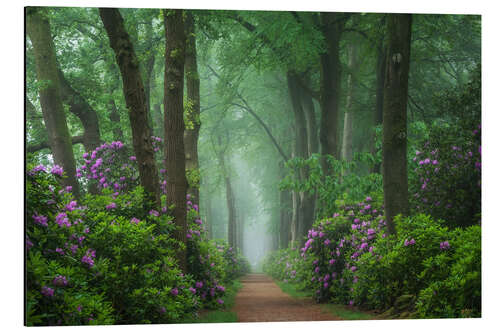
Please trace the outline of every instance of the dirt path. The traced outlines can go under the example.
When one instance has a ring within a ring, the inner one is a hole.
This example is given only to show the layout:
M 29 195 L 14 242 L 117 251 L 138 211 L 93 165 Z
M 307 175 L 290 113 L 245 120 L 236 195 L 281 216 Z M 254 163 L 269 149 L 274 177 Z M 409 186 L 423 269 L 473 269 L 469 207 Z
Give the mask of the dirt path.
M 284 321 L 317 321 L 340 320 L 342 319 L 325 312 L 317 303 L 316 305 L 312 299 L 295 299 L 281 291 L 281 289 L 270 278 L 263 274 L 249 274 L 241 279 L 243 286 L 236 296 L 235 301 L 235 305 L 232 311 L 236 311 L 238 318 L 238 322 L 261 322 Z

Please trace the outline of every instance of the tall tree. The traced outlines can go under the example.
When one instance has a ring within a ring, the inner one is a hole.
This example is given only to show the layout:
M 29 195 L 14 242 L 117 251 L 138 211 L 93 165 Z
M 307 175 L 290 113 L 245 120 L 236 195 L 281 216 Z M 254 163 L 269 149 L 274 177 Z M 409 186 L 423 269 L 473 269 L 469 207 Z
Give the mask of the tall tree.
M 347 94 L 345 111 L 344 116 L 344 125 L 342 145 L 342 151 L 341 158 L 349 161 L 352 160 L 353 152 L 353 99 L 355 99 L 355 92 L 357 84 L 356 79 L 359 67 L 358 55 L 359 39 L 352 39 L 348 46 L 348 61 L 347 68 L 348 66 L 347 83 Z
M 216 154 L 220 170 L 224 179 L 226 199 L 227 209 L 228 215 L 227 232 L 228 242 L 231 247 L 236 247 L 237 239 L 236 213 L 235 198 L 233 187 L 230 176 L 229 169 L 226 165 L 225 161 L 225 157 L 228 146 L 227 140 L 223 143 L 222 135 L 219 133 L 217 136 L 217 146 L 213 141 L 212 144 L 213 148 Z M 228 133 L 226 131 L 226 138 Z
M 301 96 L 299 81 L 296 73 L 289 71 L 287 74 L 287 81 L 295 122 L 295 145 L 294 149 L 297 157 L 304 159 L 308 159 L 308 139 L 306 122 L 306 118 L 300 96 Z M 294 240 L 300 239 L 307 234 L 307 230 L 312 226 L 314 213 L 314 195 L 304 192 L 300 192 L 298 195 L 298 201 L 295 207 L 297 209 L 296 216 L 296 231 Z M 305 168 L 300 168 L 299 173 L 299 178 L 302 182 L 308 177 L 308 170 Z
M 199 173 L 198 150 L 198 141 L 201 124 L 200 119 L 200 82 L 197 65 L 195 24 L 193 14 L 187 10 L 185 23 L 186 33 L 186 48 L 185 69 L 187 96 L 186 120 L 187 122 L 184 134 L 184 140 L 186 160 L 186 172 L 191 175 L 188 189 L 188 193 L 194 198 L 190 200 L 199 205 Z
M 321 115 L 320 136 L 321 154 L 324 155 L 328 154 L 338 159 L 339 148 L 338 141 L 338 121 L 340 89 L 340 79 L 341 71 L 339 51 L 340 40 L 344 21 L 344 14 L 329 12 L 320 12 L 320 28 L 325 40 L 325 51 L 320 54 L 320 97 Z M 323 169 L 326 174 L 328 170 L 326 162 L 323 158 L 322 163 Z
M 164 148 L 167 188 L 167 207 L 174 206 L 171 212 L 177 227 L 175 237 L 179 242 L 186 244 L 187 225 L 186 216 L 186 198 L 187 190 L 186 167 L 184 145 L 184 135 L 185 127 L 183 115 L 184 111 L 183 103 L 184 71 L 186 42 L 182 10 L 163 10 L 166 41 L 165 54 L 164 103 L 164 119 L 165 143 Z M 187 270 L 186 252 L 179 249 L 177 252 L 179 264 L 183 271 Z
M 387 46 L 386 69 L 384 96 L 383 121 L 383 182 L 385 211 L 388 230 L 389 234 L 396 234 L 393 218 L 399 214 L 407 215 L 409 210 L 408 193 L 407 160 L 407 115 L 408 81 L 410 57 L 411 29 L 412 16 L 408 14 L 389 14 L 387 20 L 387 32 L 388 42 Z
M 376 76 L 376 102 L 374 116 L 374 126 L 378 126 L 382 125 L 383 119 L 384 92 L 385 80 L 386 58 L 387 49 L 384 46 L 384 40 L 383 35 L 380 39 L 377 49 Z M 381 173 L 381 163 L 376 163 L 373 168 L 371 172 Z M 375 132 L 372 142 L 372 153 L 376 153 L 375 146 Z
M 67 124 L 63 106 L 54 45 L 51 34 L 49 20 L 46 14 L 42 9 L 30 7 L 26 9 L 26 28 L 32 44 L 36 68 L 37 78 L 40 83 L 39 93 L 44 121 L 47 128 L 49 141 L 55 163 L 63 167 L 67 177 L 61 181 L 67 186 L 72 186 L 73 192 L 78 199 L 79 195 L 79 186 L 76 176 L 76 169 L 71 140 Z
M 141 184 L 146 192 L 148 197 L 156 207 L 160 207 L 159 184 L 159 180 L 152 143 L 151 134 L 152 134 L 148 125 L 148 113 L 144 88 L 139 67 L 139 63 L 132 43 L 130 37 L 125 29 L 123 19 L 118 9 L 114 8 L 99 8 L 100 16 L 110 41 L 111 48 L 113 49 L 121 73 L 123 84 L 123 90 L 129 115 L 132 132 L 132 141 L 135 155 L 137 159 Z

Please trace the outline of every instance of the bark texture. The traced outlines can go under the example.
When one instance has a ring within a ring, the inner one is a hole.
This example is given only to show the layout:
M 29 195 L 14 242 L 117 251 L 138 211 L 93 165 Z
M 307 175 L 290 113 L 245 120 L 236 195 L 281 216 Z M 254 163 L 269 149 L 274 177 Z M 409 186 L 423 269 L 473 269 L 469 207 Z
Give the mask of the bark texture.
M 164 129 L 165 133 L 164 148 L 166 175 L 167 206 L 173 206 L 171 213 L 177 226 L 175 237 L 179 242 L 186 244 L 187 225 L 186 216 L 186 195 L 188 186 L 186 176 L 184 142 L 183 138 L 185 127 L 183 115 L 184 110 L 183 101 L 184 75 L 185 53 L 186 43 L 182 10 L 163 10 L 166 41 L 165 56 L 164 97 Z M 177 256 L 180 266 L 183 271 L 187 270 L 186 252 L 178 249 Z
M 112 128 L 113 136 L 114 140 L 122 142 L 124 141 L 124 137 L 123 132 L 120 125 L 121 118 L 119 113 L 115 102 L 113 98 L 111 97 L 109 102 L 111 111 L 109 117 L 112 123 L 113 129 Z
M 37 79 L 41 84 L 39 90 L 40 102 L 42 109 L 43 118 L 48 132 L 48 138 L 54 159 L 54 163 L 63 167 L 67 177 L 62 179 L 62 183 L 66 186 L 72 186 L 75 197 L 79 198 L 80 194 L 79 187 L 76 177 L 76 170 L 70 134 L 67 125 L 61 95 L 55 50 L 51 34 L 49 21 L 47 17 L 40 9 L 31 7 L 26 9 L 26 31 L 32 43 L 35 60 Z
M 305 90 L 306 89 L 299 84 L 300 97 L 304 112 L 306 120 L 307 131 L 308 141 L 308 156 L 319 152 L 318 132 L 318 128 L 315 111 L 313 100 L 313 98 L 309 92 Z M 303 74 L 303 82 L 305 85 L 309 85 L 310 78 L 307 74 Z
M 387 23 L 388 39 L 386 63 L 386 71 L 384 95 L 383 122 L 383 161 L 384 165 L 383 172 L 384 204 L 388 231 L 391 235 L 396 233 L 393 217 L 399 214 L 407 215 L 409 210 L 408 195 L 407 156 L 407 114 L 408 80 L 410 56 L 411 28 L 412 16 L 407 14 L 389 14 Z
M 200 81 L 197 67 L 196 48 L 195 27 L 193 15 L 188 11 L 186 14 L 186 47 L 185 70 L 188 108 L 186 117 L 188 124 L 184 133 L 184 140 L 186 160 L 186 171 L 192 175 L 188 189 L 188 193 L 192 196 L 191 201 L 199 205 L 199 173 L 198 150 L 198 141 L 201 124 L 200 119 Z
M 339 51 L 339 46 L 343 23 L 341 14 L 330 12 L 322 12 L 320 15 L 320 29 L 325 39 L 326 49 L 320 56 L 320 101 L 321 111 L 320 134 L 321 155 L 330 155 L 338 159 L 339 152 L 338 135 L 338 122 L 340 86 L 340 77 L 341 73 Z M 323 159 L 322 164 L 324 172 L 328 173 L 328 168 L 325 160 Z
M 348 68 L 349 72 L 347 76 L 347 92 L 346 105 L 344 117 L 344 125 L 342 147 L 342 159 L 349 161 L 351 161 L 353 156 L 353 141 L 352 143 L 353 135 L 353 99 L 355 99 L 356 81 L 356 76 L 359 68 L 358 53 L 358 40 L 354 39 L 348 46 Z
M 123 90 L 129 115 L 132 133 L 132 141 L 135 155 L 137 159 L 141 184 L 143 187 L 148 197 L 158 209 L 160 205 L 159 186 L 159 180 L 152 143 L 151 134 L 152 134 L 148 125 L 148 114 L 146 98 L 138 61 L 134 48 L 129 35 L 125 29 L 124 22 L 119 10 L 115 8 L 99 8 L 100 16 L 110 41 L 111 48 L 113 49 L 121 73 L 123 84 Z
M 89 152 L 98 147 L 101 143 L 99 124 L 98 116 L 96 112 L 85 99 L 81 96 L 79 92 L 74 89 L 66 78 L 62 71 L 58 66 L 58 72 L 61 88 L 63 102 L 69 106 L 69 111 L 79 118 L 84 129 L 83 140 L 83 144 L 86 151 Z
M 299 81 L 297 74 L 289 71 L 287 74 L 287 78 L 288 88 L 291 100 L 292 108 L 294 115 L 295 137 L 295 152 L 296 156 L 305 159 L 309 158 L 308 151 L 308 137 L 305 114 L 301 99 L 301 90 Z M 312 226 L 314 218 L 315 202 L 315 195 L 307 192 L 299 192 L 296 201 L 296 231 L 294 240 L 301 240 Z M 301 181 L 307 179 L 309 171 L 305 168 L 299 169 L 299 178 Z
M 279 192 L 280 210 L 280 215 L 279 238 L 279 248 L 283 249 L 288 247 L 288 245 L 291 239 L 292 213 L 292 202 L 291 191 L 285 190 Z M 279 169 L 281 173 L 281 178 L 285 177 L 285 168 L 283 160 L 279 165 Z
M 379 43 L 378 52 L 376 68 L 376 106 L 374 116 L 374 126 L 382 125 L 383 119 L 384 88 L 385 82 L 386 56 L 387 50 L 384 46 L 384 41 L 382 37 Z M 377 173 L 381 173 L 382 167 L 382 163 L 376 163 L 373 168 L 372 172 Z M 372 144 L 372 153 L 376 153 L 375 146 L 375 133 Z
M 151 91 L 151 83 L 155 60 L 155 55 L 153 41 L 153 34 L 152 17 L 148 21 L 146 25 L 145 46 L 146 54 L 146 58 L 144 62 L 144 78 L 146 102 L 146 106 L 148 113 L 148 124 L 150 128 L 151 133 L 153 136 L 154 130 L 152 112 L 150 99 Z

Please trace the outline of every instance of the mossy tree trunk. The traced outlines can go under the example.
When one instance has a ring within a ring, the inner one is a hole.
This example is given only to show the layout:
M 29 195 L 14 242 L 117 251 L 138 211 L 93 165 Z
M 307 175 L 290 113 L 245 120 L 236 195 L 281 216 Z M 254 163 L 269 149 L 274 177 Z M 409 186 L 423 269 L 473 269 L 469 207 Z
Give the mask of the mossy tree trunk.
M 152 134 L 148 125 L 148 113 L 145 93 L 140 71 L 139 64 L 134 48 L 129 35 L 125 29 L 123 19 L 118 9 L 114 8 L 99 8 L 100 16 L 110 41 L 110 45 L 114 52 L 121 73 L 123 85 L 123 90 L 130 120 L 133 146 L 138 165 L 140 180 L 148 198 L 158 210 L 160 206 L 159 183 L 158 171 L 156 165 L 151 136 Z
M 183 100 L 185 54 L 186 44 L 183 15 L 183 10 L 163 10 L 166 41 L 165 56 L 164 101 L 164 130 L 165 134 L 164 149 L 166 175 L 167 207 L 173 206 L 171 213 L 174 218 L 177 229 L 174 236 L 179 242 L 186 244 L 187 225 L 186 214 L 186 195 L 188 186 L 186 176 L 184 142 L 184 135 L 185 127 L 183 115 L 184 111 Z M 179 249 L 177 253 L 177 259 L 182 270 L 186 273 L 187 267 L 186 252 Z
M 109 101 L 110 108 L 110 112 L 109 117 L 112 123 L 112 128 L 113 136 L 114 140 L 122 142 L 124 141 L 124 135 L 120 124 L 121 118 L 116 105 L 115 101 L 113 97 L 111 97 Z
M 291 100 L 292 108 L 294 115 L 295 137 L 295 150 L 296 156 L 306 160 L 309 157 L 307 124 L 304 110 L 301 98 L 301 87 L 296 73 L 289 71 L 287 74 L 287 80 L 288 88 Z M 296 239 L 298 240 L 307 234 L 307 232 L 312 226 L 314 218 L 315 202 L 315 195 L 307 192 L 299 192 L 297 198 L 297 220 Z M 299 171 L 299 181 L 306 181 L 309 174 L 308 168 L 301 168 Z
M 353 101 L 356 96 L 356 76 L 359 69 L 358 51 L 359 39 L 354 38 L 348 46 L 348 68 L 349 72 L 347 76 L 347 94 L 345 111 L 344 116 L 344 125 L 342 145 L 342 159 L 349 161 L 351 161 L 353 156 Z
M 321 111 L 320 134 L 321 155 L 330 155 L 338 159 L 339 152 L 338 135 L 338 130 L 340 83 L 341 68 L 340 64 L 339 47 L 341 34 L 343 26 L 343 22 L 341 14 L 330 12 L 320 12 L 320 29 L 325 39 L 326 47 L 325 51 L 320 54 L 320 101 Z M 322 162 L 322 167 L 325 174 L 328 173 L 328 167 L 325 159 L 323 157 Z
M 386 55 L 387 50 L 384 46 L 384 40 L 382 37 L 379 42 L 377 58 L 376 69 L 376 105 L 374 115 L 374 126 L 382 125 L 383 119 L 384 88 L 385 82 Z M 373 166 L 372 172 L 377 173 L 381 173 L 382 163 L 377 163 Z M 372 153 L 376 153 L 375 140 L 375 132 L 374 134 L 372 144 Z
M 186 47 L 185 70 L 187 94 L 187 100 L 188 106 L 186 109 L 186 118 L 187 122 L 184 134 L 184 138 L 186 161 L 186 170 L 190 177 L 188 192 L 192 197 L 191 202 L 199 205 L 199 173 L 198 150 L 198 141 L 201 124 L 200 119 L 200 81 L 197 67 L 196 44 L 196 38 L 194 18 L 191 12 L 186 12 Z
M 384 91 L 383 124 L 383 177 L 384 203 L 387 226 L 389 234 L 396 234 L 393 218 L 399 214 L 407 215 L 409 210 L 408 193 L 407 160 L 407 114 L 408 80 L 410 56 L 411 28 L 412 16 L 407 14 L 389 14 L 387 24 L 388 43 L 387 48 L 385 86 Z
M 279 248 L 283 249 L 288 247 L 291 238 L 292 212 L 292 202 L 291 191 L 287 190 L 279 191 L 280 213 L 279 240 Z M 285 168 L 284 163 L 282 160 L 279 164 L 280 175 L 282 180 L 285 176 Z
M 30 7 L 26 9 L 26 30 L 33 46 L 35 61 L 37 78 L 40 84 L 39 93 L 43 117 L 48 133 L 49 144 L 51 148 L 55 164 L 62 166 L 67 176 L 61 180 L 65 186 L 72 186 L 72 192 L 78 199 L 80 195 L 79 184 L 76 178 L 76 168 L 71 139 L 67 124 L 63 106 L 54 45 L 51 34 L 49 20 L 43 9 Z
M 153 117 L 152 113 L 151 102 L 151 82 L 153 78 L 153 72 L 155 61 L 155 52 L 153 42 L 153 28 L 152 17 L 146 22 L 146 36 L 145 34 L 146 43 L 145 47 L 146 53 L 146 58 L 144 62 L 144 78 L 146 102 L 146 106 L 148 113 L 148 124 L 150 128 L 151 134 L 154 135 Z

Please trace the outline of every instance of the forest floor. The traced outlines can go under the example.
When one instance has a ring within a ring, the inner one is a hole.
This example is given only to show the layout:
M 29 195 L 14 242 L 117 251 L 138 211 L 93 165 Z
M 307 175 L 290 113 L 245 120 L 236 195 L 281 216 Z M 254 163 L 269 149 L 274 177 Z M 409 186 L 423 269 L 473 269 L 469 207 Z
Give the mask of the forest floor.
M 342 320 L 342 318 L 335 316 L 316 303 L 310 298 L 294 298 L 283 292 L 277 284 L 269 277 L 263 274 L 249 274 L 241 279 L 242 287 L 236 296 L 235 300 L 235 304 L 232 310 L 237 313 L 238 322 L 266 322 L 289 321 L 321 321 Z

